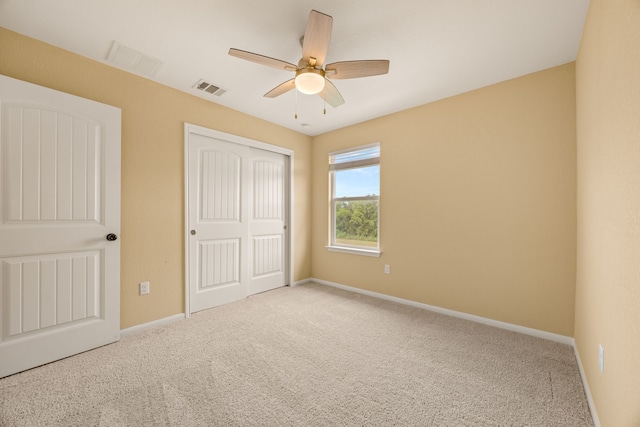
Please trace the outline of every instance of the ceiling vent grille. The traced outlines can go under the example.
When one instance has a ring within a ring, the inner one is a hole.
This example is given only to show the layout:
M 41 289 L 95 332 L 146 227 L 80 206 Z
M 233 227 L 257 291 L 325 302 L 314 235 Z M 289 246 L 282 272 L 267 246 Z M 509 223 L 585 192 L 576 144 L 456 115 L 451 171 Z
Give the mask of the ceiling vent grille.
M 155 77 L 163 64 L 160 60 L 141 53 L 137 51 L 114 41 L 107 58 L 108 61 L 120 67 L 136 73 L 151 77 Z
M 207 82 L 203 80 L 199 80 L 193 87 L 193 88 L 212 94 L 216 96 L 220 96 L 226 92 L 226 90 Z

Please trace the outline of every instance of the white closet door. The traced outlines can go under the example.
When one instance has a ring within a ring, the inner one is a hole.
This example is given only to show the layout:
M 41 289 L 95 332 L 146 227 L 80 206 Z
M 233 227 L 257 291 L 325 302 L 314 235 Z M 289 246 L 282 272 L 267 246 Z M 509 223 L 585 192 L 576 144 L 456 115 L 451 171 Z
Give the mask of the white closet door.
M 285 285 L 285 261 L 287 257 L 286 247 L 287 235 L 286 225 L 287 199 L 285 190 L 288 186 L 287 180 L 286 159 L 284 155 L 263 150 L 251 148 L 251 209 L 252 213 L 249 225 L 249 233 L 251 241 L 251 275 L 249 283 L 249 293 L 253 294 L 270 290 Z
M 8 375 L 116 341 L 120 332 L 120 243 L 118 239 L 120 224 L 120 109 L 6 77 L 0 76 L 0 377 Z M 106 240 L 111 233 L 117 240 Z
M 190 311 L 194 312 L 241 299 L 248 295 L 248 226 L 248 192 L 243 189 L 243 183 L 249 180 L 249 171 L 246 163 L 250 151 L 247 147 L 200 135 L 191 135 L 189 142 L 189 234 L 190 302 Z
M 186 132 L 187 146 L 187 219 L 188 223 L 187 250 L 189 311 L 194 312 L 242 299 L 249 295 L 285 285 L 288 248 L 286 227 L 288 195 L 287 162 L 284 154 L 270 152 L 209 135 L 206 131 L 198 133 Z

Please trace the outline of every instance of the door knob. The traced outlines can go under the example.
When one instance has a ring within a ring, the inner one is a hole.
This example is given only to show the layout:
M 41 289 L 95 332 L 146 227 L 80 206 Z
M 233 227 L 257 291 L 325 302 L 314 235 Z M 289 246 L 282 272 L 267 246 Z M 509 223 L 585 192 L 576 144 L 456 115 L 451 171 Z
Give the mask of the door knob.
M 117 235 L 112 233 L 110 233 L 106 236 L 106 240 L 110 241 L 114 241 L 117 240 Z
M 196 231 L 195 230 L 191 230 L 190 233 L 191 235 L 195 235 L 196 233 Z

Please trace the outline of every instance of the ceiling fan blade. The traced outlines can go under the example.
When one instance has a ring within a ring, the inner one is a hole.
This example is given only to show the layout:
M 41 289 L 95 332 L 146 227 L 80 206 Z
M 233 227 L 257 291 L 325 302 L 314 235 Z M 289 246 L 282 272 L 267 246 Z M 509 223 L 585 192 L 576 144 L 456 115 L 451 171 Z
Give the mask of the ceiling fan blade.
M 346 79 L 373 76 L 389 73 L 389 60 L 360 60 L 358 61 L 347 61 L 328 64 L 325 68 L 325 74 L 327 78 L 334 79 Z
M 295 79 L 291 79 L 277 86 L 265 94 L 264 97 L 270 98 L 274 98 L 283 94 L 293 89 L 295 89 Z
M 297 67 L 293 64 L 287 62 L 262 55 L 254 53 L 233 48 L 231 48 L 228 53 L 229 55 L 263 65 L 283 70 L 290 71 L 296 71 Z
M 330 16 L 312 9 L 309 15 L 303 41 L 302 52 L 302 60 L 308 64 L 311 57 L 316 59 L 315 67 L 321 67 L 325 60 L 327 53 L 331 36 L 333 18 Z
M 325 80 L 325 85 L 323 90 L 319 94 L 324 100 L 326 102 L 334 108 L 339 106 L 345 103 L 345 101 L 334 84 L 327 80 Z

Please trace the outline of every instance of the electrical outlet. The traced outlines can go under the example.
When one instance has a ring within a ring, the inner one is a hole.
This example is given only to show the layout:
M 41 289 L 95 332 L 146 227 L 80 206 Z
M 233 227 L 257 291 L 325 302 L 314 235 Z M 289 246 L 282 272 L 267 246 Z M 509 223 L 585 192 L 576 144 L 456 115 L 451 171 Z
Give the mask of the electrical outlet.
M 149 294 L 150 292 L 150 284 L 147 280 L 146 282 L 143 282 L 139 283 L 139 294 L 142 295 Z
M 603 344 L 599 344 L 599 368 L 602 374 L 603 372 L 604 374 L 604 349 L 602 345 Z
M 385 264 L 384 269 L 385 274 L 390 274 L 390 265 L 386 265 Z

